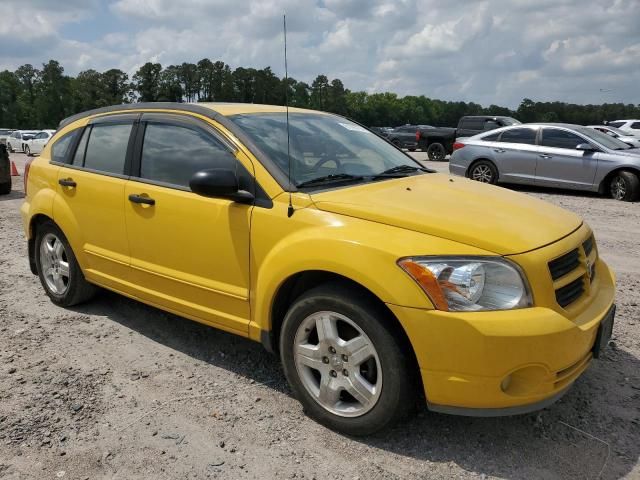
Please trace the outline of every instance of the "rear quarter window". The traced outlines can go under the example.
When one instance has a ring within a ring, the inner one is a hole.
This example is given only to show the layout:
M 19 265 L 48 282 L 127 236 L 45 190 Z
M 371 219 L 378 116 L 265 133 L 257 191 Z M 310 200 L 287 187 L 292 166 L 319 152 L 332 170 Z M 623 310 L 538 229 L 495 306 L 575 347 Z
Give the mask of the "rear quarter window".
M 67 163 L 71 147 L 80 133 L 82 129 L 78 129 L 70 132 L 62 136 L 62 137 L 55 141 L 51 148 L 51 160 L 55 162 L 63 163 Z

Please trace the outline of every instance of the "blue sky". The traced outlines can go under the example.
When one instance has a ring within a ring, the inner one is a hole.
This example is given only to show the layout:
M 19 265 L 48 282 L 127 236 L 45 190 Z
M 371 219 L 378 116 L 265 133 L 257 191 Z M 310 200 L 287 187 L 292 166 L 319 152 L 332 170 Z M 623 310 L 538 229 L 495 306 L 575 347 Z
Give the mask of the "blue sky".
M 517 106 L 522 98 L 586 103 L 619 102 L 640 104 L 640 1 L 636 0 L 447 0 L 235 0 L 2 0 L 4 19 L 0 26 L 0 69 L 13 69 L 27 62 L 37 67 L 50 58 L 59 60 L 70 75 L 89 68 L 100 70 L 117 67 L 131 74 L 146 61 L 160 61 L 163 65 L 197 61 L 205 57 L 235 66 L 270 67 L 282 75 L 282 12 L 287 11 L 289 34 L 289 76 L 309 82 L 319 73 L 342 80 L 350 90 L 392 91 L 401 95 L 415 94 L 450 100 Z

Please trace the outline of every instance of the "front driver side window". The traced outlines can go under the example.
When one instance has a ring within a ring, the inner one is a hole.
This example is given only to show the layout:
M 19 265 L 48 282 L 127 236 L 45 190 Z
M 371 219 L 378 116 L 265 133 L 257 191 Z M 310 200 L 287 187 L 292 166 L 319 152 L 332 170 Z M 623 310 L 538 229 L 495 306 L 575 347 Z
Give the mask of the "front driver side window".
M 190 180 L 195 173 L 201 170 L 213 168 L 236 168 L 236 159 L 229 149 L 211 135 L 205 131 L 184 126 L 155 123 L 148 123 L 145 130 L 141 161 L 141 168 L 140 177 L 152 181 L 185 187 L 189 186 Z
M 564 130 L 554 129 L 544 129 L 543 131 L 542 146 L 567 149 L 575 149 L 579 144 L 588 143 L 587 141 L 572 133 Z

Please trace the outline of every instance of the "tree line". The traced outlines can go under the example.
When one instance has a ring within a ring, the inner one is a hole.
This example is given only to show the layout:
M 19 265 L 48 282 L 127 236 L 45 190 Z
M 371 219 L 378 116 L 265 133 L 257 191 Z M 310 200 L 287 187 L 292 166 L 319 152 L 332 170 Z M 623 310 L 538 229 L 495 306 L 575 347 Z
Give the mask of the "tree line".
M 535 102 L 526 97 L 515 111 L 495 104 L 485 107 L 475 103 L 444 101 L 421 96 L 401 96 L 388 92 L 371 94 L 347 89 L 340 79 L 330 79 L 324 75 L 318 75 L 311 84 L 291 78 L 287 80 L 274 74 L 270 67 L 260 69 L 240 67 L 233 69 L 222 61 L 212 61 L 205 58 L 196 63 L 185 63 L 163 67 L 160 63 L 149 62 L 141 66 L 131 78 L 122 70 L 112 69 L 101 72 L 91 69 L 80 72 L 76 77 L 66 75 L 60 62 L 51 60 L 38 69 L 27 63 L 14 71 L 5 70 L 0 73 L 0 128 L 55 128 L 61 119 L 82 111 L 115 104 L 139 102 L 207 102 L 212 101 L 258 103 L 284 105 L 286 96 L 291 106 L 327 111 L 347 116 L 368 126 L 396 126 L 407 123 L 440 126 L 456 126 L 460 116 L 489 114 L 513 116 L 524 122 L 547 121 L 583 124 L 595 124 L 619 118 L 640 118 L 640 105 L 613 103 L 594 105 L 580 105 L 561 102 Z

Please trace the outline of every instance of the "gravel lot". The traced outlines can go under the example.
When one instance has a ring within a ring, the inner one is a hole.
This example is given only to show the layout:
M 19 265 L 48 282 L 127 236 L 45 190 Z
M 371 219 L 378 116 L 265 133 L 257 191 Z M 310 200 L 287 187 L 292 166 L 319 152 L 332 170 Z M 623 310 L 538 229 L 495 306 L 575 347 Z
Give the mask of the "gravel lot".
M 476 419 L 421 412 L 418 417 L 386 434 L 364 439 L 352 439 L 332 432 L 307 419 L 291 395 L 277 361 L 258 344 L 185 320 L 106 291 L 91 303 L 67 310 L 55 307 L 44 294 L 37 278 L 29 273 L 19 211 L 22 200 L 22 178 L 14 177 L 14 193 L 0 198 L 0 360 L 0 477 L 9 479 L 44 478 L 92 479 L 97 478 L 273 478 L 320 479 L 545 478 L 640 478 L 640 205 L 618 202 L 593 195 L 529 189 L 525 192 L 562 206 L 585 217 L 595 231 L 600 253 L 618 273 L 618 312 L 611 346 L 601 360 L 594 363 L 561 401 L 540 413 L 508 418 Z M 22 173 L 24 155 L 12 154 Z M 427 165 L 447 171 L 447 163 Z

